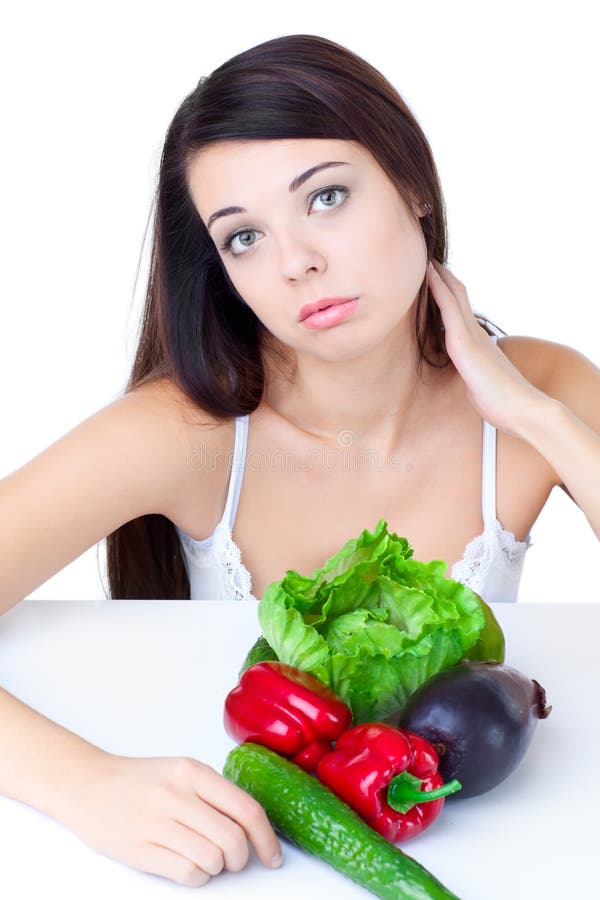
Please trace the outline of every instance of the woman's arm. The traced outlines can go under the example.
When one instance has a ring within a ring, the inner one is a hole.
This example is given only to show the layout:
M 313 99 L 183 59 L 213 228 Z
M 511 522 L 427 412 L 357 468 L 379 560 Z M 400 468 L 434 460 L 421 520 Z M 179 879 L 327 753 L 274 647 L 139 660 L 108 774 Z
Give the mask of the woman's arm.
M 61 821 L 64 808 L 69 800 L 80 795 L 82 786 L 90 776 L 88 765 L 102 757 L 104 751 L 67 729 L 47 718 L 0 687 L 0 722 L 2 726 L 2 740 L 0 744 L 0 794 L 25 803 Z
M 545 458 L 556 474 L 556 483 L 563 487 L 585 514 L 596 536 L 600 541 L 600 370 L 581 353 L 565 345 L 533 338 L 516 338 L 526 344 L 520 356 L 528 361 L 522 371 L 493 343 L 474 317 L 465 286 L 442 264 L 435 262 L 428 267 L 428 281 L 444 322 L 446 349 L 466 385 L 470 402 L 480 415 L 494 427 L 527 441 Z
M 262 862 L 268 866 L 281 846 L 261 804 L 207 764 L 191 757 L 128 757 L 106 752 L 37 712 L 0 687 L 0 794 L 24 802 L 55 818 L 95 850 L 140 870 L 198 888 L 223 870 L 238 871 L 248 863 L 250 841 Z M 29 462 L 0 481 L 0 615 L 91 546 L 123 524 L 145 514 L 168 514 L 189 484 L 188 435 L 184 428 L 179 395 L 147 384 L 122 397 L 85 420 Z M 213 477 L 210 465 L 194 471 L 199 498 Z M 201 433 L 208 441 L 217 431 L 203 429 Z M 197 419 L 210 426 L 203 412 Z
M 532 403 L 527 415 L 523 417 L 519 425 L 520 436 L 534 447 L 548 462 L 556 473 L 556 483 L 562 487 L 585 514 L 596 536 L 600 541 L 600 370 L 580 352 L 564 345 L 548 342 L 540 342 L 544 361 L 545 376 L 544 393 L 537 402 Z
M 0 479 L 0 614 L 5 612 L 71 562 L 126 522 L 145 514 L 164 513 L 180 494 L 186 471 L 186 459 L 180 433 L 180 418 L 172 414 L 170 403 L 160 385 L 147 384 L 117 399 L 86 419 L 17 470 Z

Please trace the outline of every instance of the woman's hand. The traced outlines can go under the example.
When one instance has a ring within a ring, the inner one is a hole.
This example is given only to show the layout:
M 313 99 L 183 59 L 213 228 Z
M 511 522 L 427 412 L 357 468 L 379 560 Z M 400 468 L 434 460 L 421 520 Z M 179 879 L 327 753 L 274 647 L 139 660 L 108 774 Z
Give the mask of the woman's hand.
M 201 886 L 225 869 L 235 873 L 248 863 L 250 840 L 262 862 L 270 867 L 281 847 L 263 808 L 254 798 L 209 766 L 192 758 L 148 758 L 124 757 L 103 752 L 94 758 L 80 783 L 84 785 L 61 812 L 59 820 L 92 848 L 133 868 L 161 876 L 187 886 Z
M 472 311 L 465 287 L 446 267 L 435 261 L 428 264 L 427 275 L 432 294 L 439 307 L 445 328 L 445 340 L 447 352 L 466 385 L 469 400 L 480 416 L 493 426 L 511 435 L 522 437 L 522 425 L 531 415 L 532 405 L 548 399 L 547 395 L 531 384 L 492 341 L 489 336 L 477 321 Z

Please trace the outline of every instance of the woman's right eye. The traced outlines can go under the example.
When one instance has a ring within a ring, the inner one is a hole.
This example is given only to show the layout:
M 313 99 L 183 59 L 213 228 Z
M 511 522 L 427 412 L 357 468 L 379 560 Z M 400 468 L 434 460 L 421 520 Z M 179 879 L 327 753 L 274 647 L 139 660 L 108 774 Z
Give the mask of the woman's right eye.
M 243 235 L 255 233 L 257 232 L 253 229 L 246 229 L 230 234 L 219 248 L 224 252 L 229 253 L 235 256 L 245 255 L 247 251 L 243 250 L 240 252 L 235 252 L 231 249 L 231 245 L 234 239 Z M 254 244 L 246 244 L 247 247 L 250 247 Z

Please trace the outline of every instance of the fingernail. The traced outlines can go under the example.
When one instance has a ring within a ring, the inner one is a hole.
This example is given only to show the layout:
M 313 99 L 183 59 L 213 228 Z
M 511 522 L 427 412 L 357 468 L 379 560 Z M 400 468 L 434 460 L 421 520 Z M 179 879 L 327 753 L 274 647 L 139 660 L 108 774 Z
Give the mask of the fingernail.
M 281 851 L 279 851 L 273 858 L 271 861 L 271 867 L 274 868 L 278 867 L 281 865 L 283 860 Z

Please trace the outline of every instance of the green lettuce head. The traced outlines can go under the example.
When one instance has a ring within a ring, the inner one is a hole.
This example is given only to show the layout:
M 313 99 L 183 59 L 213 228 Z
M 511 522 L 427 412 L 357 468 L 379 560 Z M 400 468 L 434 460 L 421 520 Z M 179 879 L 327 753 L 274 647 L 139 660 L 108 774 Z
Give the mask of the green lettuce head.
M 477 594 L 459 582 L 446 578 L 444 561 L 419 562 L 412 559 L 413 551 L 407 540 L 387 531 L 387 521 L 380 519 L 373 533 L 365 529 L 357 539 L 351 539 L 309 578 L 289 569 L 282 580 L 270 583 L 258 605 L 258 616 L 263 635 L 250 651 L 241 671 L 261 659 L 278 659 L 313 675 L 330 687 L 350 706 L 355 724 L 380 720 L 400 712 L 411 693 L 432 676 L 464 659 L 504 659 L 504 639 L 500 628 L 490 609 Z

